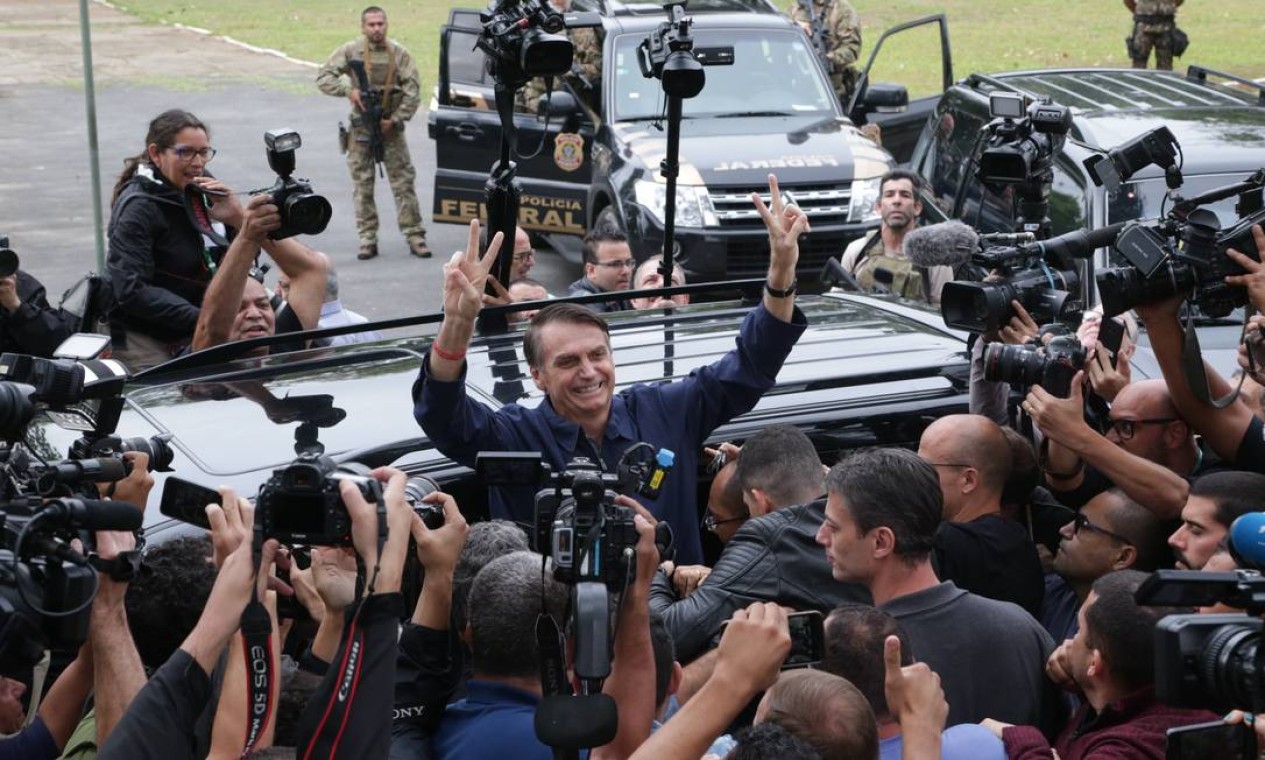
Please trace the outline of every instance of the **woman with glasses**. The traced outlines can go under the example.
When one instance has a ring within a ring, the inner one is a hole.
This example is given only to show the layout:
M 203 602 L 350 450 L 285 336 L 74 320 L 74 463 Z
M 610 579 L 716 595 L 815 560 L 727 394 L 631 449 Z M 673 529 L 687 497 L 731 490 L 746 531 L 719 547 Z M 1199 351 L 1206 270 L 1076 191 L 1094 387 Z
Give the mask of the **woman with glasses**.
M 113 191 L 107 268 L 117 303 L 111 318 L 115 355 L 134 372 L 159 364 L 180 352 L 192 339 L 204 293 L 244 211 L 229 189 L 205 171 L 216 152 L 209 142 L 209 129 L 194 115 L 182 110 L 168 110 L 151 121 L 141 153 L 128 159 Z

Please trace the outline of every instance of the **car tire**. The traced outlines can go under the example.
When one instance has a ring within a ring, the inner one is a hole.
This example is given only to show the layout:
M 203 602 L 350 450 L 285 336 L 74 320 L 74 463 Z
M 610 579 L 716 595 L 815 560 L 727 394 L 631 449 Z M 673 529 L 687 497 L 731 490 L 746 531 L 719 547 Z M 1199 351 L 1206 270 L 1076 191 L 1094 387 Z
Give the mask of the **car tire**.
M 610 204 L 599 211 L 594 221 L 593 229 L 611 229 L 622 232 L 625 232 L 623 225 L 614 206 Z

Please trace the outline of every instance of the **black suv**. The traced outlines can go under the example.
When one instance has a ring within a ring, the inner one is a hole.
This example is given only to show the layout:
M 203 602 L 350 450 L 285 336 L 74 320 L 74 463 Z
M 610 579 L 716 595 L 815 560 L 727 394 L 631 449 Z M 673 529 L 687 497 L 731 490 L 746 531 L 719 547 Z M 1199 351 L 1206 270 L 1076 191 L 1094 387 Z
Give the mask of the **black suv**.
M 410 390 L 431 337 L 418 335 L 441 317 L 429 314 L 407 329 L 416 337 L 328 349 L 316 349 L 260 359 L 233 358 L 264 339 L 214 348 L 154 368 L 133 379 L 125 391 L 126 407 L 117 428 L 122 437 L 168 435 L 173 452 L 172 475 L 210 488 L 225 483 L 252 498 L 274 469 L 293 461 L 297 447 L 319 443 L 330 458 L 373 466 L 390 465 L 434 478 L 455 496 L 471 520 L 487 516 L 487 490 L 471 471 L 441 456 L 413 420 Z M 961 334 L 945 330 L 937 315 L 886 298 L 833 294 L 797 298 L 810 323 L 779 374 L 777 386 L 750 412 L 715 431 L 711 441 L 741 441 L 772 423 L 791 423 L 804 429 L 829 463 L 843 451 L 870 445 L 915 445 L 924 427 L 941 415 L 966 411 L 969 371 Z M 733 347 L 739 325 L 755 301 L 729 300 L 662 310 L 608 314 L 619 386 L 676 379 L 719 358 Z M 471 396 L 495 407 L 514 402 L 534 407 L 543 400 L 524 363 L 521 329 L 475 339 L 469 349 L 467 381 Z M 79 434 L 40 418 L 28 441 L 46 461 L 59 461 Z M 157 505 L 168 473 L 155 473 L 158 480 L 145 521 L 151 541 L 191 529 L 160 514 Z M 702 472 L 674 471 L 669 477 L 696 480 L 703 505 L 710 476 Z
M 767 195 L 767 174 L 776 172 L 786 195 L 807 212 L 814 230 L 801 253 L 801 273 L 815 273 L 828 258 L 879 223 L 874 207 L 880 177 L 895 164 L 891 155 L 859 132 L 832 93 L 828 79 L 802 30 L 765 0 L 695 0 L 688 6 L 696 52 L 732 51 L 732 65 L 706 66 L 706 84 L 700 96 L 684 102 L 675 224 L 679 258 L 690 282 L 762 275 L 767 267 L 767 234 L 749 199 L 752 191 Z M 571 9 L 601 14 L 602 77 L 593 89 L 555 92 L 545 114 L 515 113 L 520 156 L 518 174 L 524 189 L 519 224 L 571 260 L 579 262 L 581 236 L 597 224 L 614 224 L 627 231 L 638 261 L 662 250 L 665 185 L 658 166 L 666 154 L 665 101 L 659 80 L 642 76 L 636 48 L 667 19 L 660 4 L 624 4 L 613 0 L 575 0 Z M 484 183 L 498 152 L 501 130 L 482 50 L 473 49 L 482 28 L 476 10 L 454 10 L 443 30 L 439 79 L 429 113 L 430 137 L 436 141 L 437 167 L 434 183 L 434 221 L 461 223 L 483 213 Z M 905 110 L 909 100 L 903 86 L 874 85 L 853 112 Z

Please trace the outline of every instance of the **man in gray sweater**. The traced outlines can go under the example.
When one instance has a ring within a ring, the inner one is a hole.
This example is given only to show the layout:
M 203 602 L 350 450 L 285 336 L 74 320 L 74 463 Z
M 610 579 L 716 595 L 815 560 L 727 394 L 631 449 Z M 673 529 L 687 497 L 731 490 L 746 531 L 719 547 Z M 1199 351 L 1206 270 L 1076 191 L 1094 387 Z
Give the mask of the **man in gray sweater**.
M 1045 678 L 1044 666 L 1055 645 L 1049 635 L 1033 617 L 1015 604 L 983 598 L 938 579 L 930 561 L 943 511 L 942 493 L 934 466 L 903 449 L 871 449 L 852 455 L 833 467 L 826 478 L 827 498 L 824 520 L 816 539 L 825 549 L 835 580 L 867 586 L 876 606 L 898 619 L 920 659 L 939 675 L 950 710 L 947 725 L 979 721 L 996 713 L 1022 717 L 1022 723 L 1056 729 L 1063 712 L 1058 689 Z

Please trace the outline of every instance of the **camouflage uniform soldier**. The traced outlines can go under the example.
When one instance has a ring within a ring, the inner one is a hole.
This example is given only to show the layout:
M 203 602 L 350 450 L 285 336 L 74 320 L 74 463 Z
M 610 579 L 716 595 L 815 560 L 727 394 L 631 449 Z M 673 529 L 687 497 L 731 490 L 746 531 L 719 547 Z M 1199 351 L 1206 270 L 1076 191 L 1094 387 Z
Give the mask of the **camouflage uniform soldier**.
M 1177 7 L 1185 0 L 1124 0 L 1125 6 L 1133 13 L 1134 23 L 1133 33 L 1128 46 L 1133 69 L 1146 69 L 1152 48 L 1155 50 L 1156 68 L 1162 70 L 1172 70 L 1173 48 L 1173 37 Z
M 856 67 L 861 47 L 861 24 L 856 12 L 847 0 L 794 0 L 789 13 L 790 17 L 801 25 L 812 40 L 813 36 L 813 18 L 817 19 L 824 33 L 826 50 L 817 53 L 825 56 L 828 72 L 838 98 L 846 105 L 860 75 Z M 812 7 L 811 15 L 807 7 L 810 2 Z
M 351 129 L 345 144 L 348 165 L 353 182 L 354 205 L 360 243 L 359 260 L 371 259 L 378 255 L 377 243 L 379 220 L 374 198 L 375 164 L 368 129 L 364 126 L 359 84 L 350 70 L 349 60 L 362 59 L 372 88 L 382 92 L 384 164 L 396 205 L 399 225 L 413 255 L 422 258 L 430 257 L 415 187 L 416 175 L 405 138 L 405 124 L 420 106 L 420 84 L 418 72 L 409 52 L 400 44 L 387 38 L 386 12 L 373 5 L 361 13 L 363 38 L 346 43 L 334 51 L 318 74 L 317 85 L 324 94 L 348 98 L 352 101 Z

